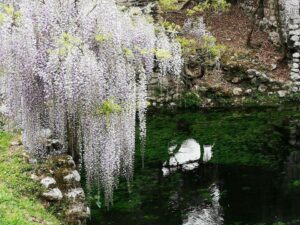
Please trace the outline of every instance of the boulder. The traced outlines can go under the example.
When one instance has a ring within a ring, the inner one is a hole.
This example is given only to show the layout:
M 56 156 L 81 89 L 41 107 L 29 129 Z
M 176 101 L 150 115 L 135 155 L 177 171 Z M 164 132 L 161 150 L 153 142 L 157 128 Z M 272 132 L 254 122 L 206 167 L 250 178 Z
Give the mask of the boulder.
M 56 185 L 56 180 L 54 178 L 50 177 L 46 177 L 44 178 L 39 182 L 44 186 L 44 187 L 48 189 L 49 188 L 54 188 Z
M 75 182 L 80 182 L 81 178 L 79 172 L 76 170 L 72 170 L 74 171 L 71 171 L 68 175 L 64 176 L 63 180 L 67 183 L 69 184 Z
M 75 201 L 79 200 L 79 199 L 83 200 L 85 197 L 84 190 L 81 188 L 76 188 L 72 189 L 68 190 L 68 191 L 65 195 L 65 196 L 68 200 Z
M 65 214 L 67 218 L 78 219 L 82 219 L 89 218 L 90 214 L 90 209 L 83 203 L 75 203 L 69 207 L 65 212 Z
M 279 97 L 283 98 L 284 97 L 288 94 L 288 92 L 284 90 L 281 90 L 277 92 Z
M 258 87 L 258 91 L 262 92 L 266 92 L 267 88 L 267 86 L 263 84 L 262 84 Z
M 236 87 L 236 88 L 233 89 L 233 95 L 238 96 L 242 95 L 243 91 L 241 88 Z
M 61 189 L 55 188 L 48 191 L 49 192 L 44 192 L 42 195 L 46 200 L 51 201 L 58 201 L 62 200 L 63 196 L 61 191 L 59 190 Z
M 280 38 L 279 33 L 278 33 L 274 31 L 272 32 L 270 32 L 269 35 L 269 41 L 270 41 L 275 45 L 277 46 L 280 45 Z
M 295 58 L 300 58 L 300 53 L 297 52 L 293 54 L 292 57 Z

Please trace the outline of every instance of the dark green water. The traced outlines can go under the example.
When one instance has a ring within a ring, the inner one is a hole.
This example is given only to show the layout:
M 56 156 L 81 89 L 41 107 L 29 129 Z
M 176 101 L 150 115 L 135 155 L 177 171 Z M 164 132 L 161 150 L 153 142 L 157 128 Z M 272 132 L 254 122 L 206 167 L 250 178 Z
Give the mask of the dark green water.
M 99 208 L 96 204 L 92 204 L 92 217 L 88 224 L 93 225 L 198 225 L 223 224 L 228 225 L 241 224 L 300 224 L 300 153 L 300 110 L 291 107 L 279 109 L 252 109 L 227 111 L 223 110 L 207 112 L 184 112 L 158 113 L 149 115 L 147 144 L 145 162 L 145 169 L 141 168 L 140 155 L 137 151 L 134 180 L 130 183 L 130 193 L 126 182 L 122 180 L 114 195 L 114 205 L 108 210 L 104 208 Z M 212 160 L 204 164 L 201 159 L 199 165 L 195 170 L 186 171 L 179 169 L 165 177 L 162 172 L 162 164 L 171 157 L 168 152 L 168 147 L 175 145 L 180 146 L 185 140 L 193 138 L 201 146 L 214 144 Z

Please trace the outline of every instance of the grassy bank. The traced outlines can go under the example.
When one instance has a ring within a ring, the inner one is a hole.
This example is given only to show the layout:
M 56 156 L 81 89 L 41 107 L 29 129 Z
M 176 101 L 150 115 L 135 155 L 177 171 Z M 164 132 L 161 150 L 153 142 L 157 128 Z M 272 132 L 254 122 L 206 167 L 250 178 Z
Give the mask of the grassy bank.
M 40 185 L 29 178 L 31 177 L 27 174 L 33 169 L 31 165 L 24 162 L 22 155 L 22 149 L 9 149 L 10 141 L 12 140 L 13 136 L 9 134 L 1 132 L 0 135 L 0 225 L 26 225 L 43 224 L 56 225 L 61 223 L 51 214 L 52 213 L 47 211 L 38 199 L 38 196 L 40 192 Z

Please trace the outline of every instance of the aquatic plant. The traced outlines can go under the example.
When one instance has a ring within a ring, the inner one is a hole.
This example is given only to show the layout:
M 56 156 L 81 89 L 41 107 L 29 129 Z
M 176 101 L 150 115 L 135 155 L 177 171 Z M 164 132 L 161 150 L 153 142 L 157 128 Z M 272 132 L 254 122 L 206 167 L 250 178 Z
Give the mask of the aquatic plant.
M 140 137 L 143 146 L 146 132 L 147 82 L 153 71 L 154 65 L 158 64 L 163 76 L 169 72 L 179 76 L 182 64 L 180 43 L 166 34 L 164 28 L 155 26 L 139 9 L 124 11 L 119 11 L 115 1 L 53 0 L 37 1 L 33 0 L 19 1 L 6 0 L 0 7 L 0 68 L 5 76 L 5 97 L 9 115 L 23 130 L 23 141 L 26 149 L 36 156 L 43 158 L 49 155 L 67 152 L 80 159 L 86 171 L 88 187 L 97 183 L 99 189 L 103 188 L 107 206 L 112 202 L 113 189 L 117 186 L 119 176 L 123 175 L 130 181 L 133 171 L 133 159 L 135 146 L 136 113 L 138 116 Z M 43 141 L 45 137 L 60 141 L 61 148 L 49 150 Z

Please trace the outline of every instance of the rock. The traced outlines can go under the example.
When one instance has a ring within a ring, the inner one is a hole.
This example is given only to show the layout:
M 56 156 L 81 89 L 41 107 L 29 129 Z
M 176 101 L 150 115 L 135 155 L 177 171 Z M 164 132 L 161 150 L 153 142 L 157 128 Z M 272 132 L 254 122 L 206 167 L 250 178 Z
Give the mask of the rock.
M 23 144 L 18 141 L 13 141 L 9 144 L 13 147 L 21 146 Z
M 72 168 L 75 168 L 76 166 L 74 161 L 72 157 L 73 156 L 68 155 L 64 157 L 66 158 L 64 160 L 65 164 Z
M 300 53 L 297 52 L 293 54 L 292 57 L 295 58 L 300 58 Z
M 294 73 L 293 71 L 290 75 L 292 80 L 299 80 L 300 78 L 300 74 L 298 73 Z
M 69 200 L 76 201 L 74 200 L 83 199 L 85 198 L 85 196 L 84 192 L 82 188 L 76 188 L 74 189 L 70 189 L 65 195 L 65 197 Z
M 271 64 L 271 70 L 273 70 L 277 69 L 277 65 L 275 64 Z
M 268 82 L 269 80 L 268 76 L 266 74 L 262 73 L 261 72 L 258 76 L 261 82 Z
M 300 36 L 300 29 L 298 29 L 296 30 L 291 31 L 290 30 L 289 35 L 297 36 Z
M 255 77 L 251 79 L 251 83 L 254 84 L 258 83 L 258 79 Z
M 50 201 L 58 201 L 62 200 L 63 196 L 61 191 L 59 190 L 61 189 L 55 188 L 47 192 L 44 192 L 42 195 L 44 198 Z
M 299 64 L 297 63 L 293 63 L 292 68 L 295 69 L 299 69 Z
M 31 158 L 29 158 L 28 163 L 34 165 L 36 165 L 38 163 L 37 159 Z
M 199 86 L 199 91 L 202 92 L 207 92 L 208 90 L 208 88 L 204 86 Z
M 39 181 L 39 177 L 34 173 L 32 174 L 31 174 L 30 178 L 35 181 Z
M 168 104 L 172 107 L 175 107 L 177 104 L 174 102 L 170 102 L 170 104 Z
M 89 217 L 90 215 L 90 209 L 85 204 L 81 203 L 76 203 L 72 205 L 66 210 L 65 214 L 67 218 L 78 219 L 84 219 Z
M 258 91 L 263 92 L 265 92 L 267 90 L 267 86 L 263 84 L 262 84 L 258 87 Z
M 238 96 L 242 94 L 243 92 L 244 91 L 240 88 L 237 87 L 233 89 L 233 94 L 236 96 Z
M 286 96 L 288 92 L 284 90 L 281 90 L 277 92 L 279 97 L 283 98 L 284 97 Z
M 280 43 L 280 38 L 279 33 L 278 33 L 274 31 L 272 32 L 270 32 L 269 35 L 269 41 L 271 41 L 274 45 L 278 46 Z
M 240 77 L 236 77 L 232 79 L 231 82 L 235 84 L 240 83 L 241 82 L 241 78 Z
M 247 70 L 248 77 L 250 78 L 254 78 L 256 75 L 257 71 L 254 69 L 251 69 Z
M 296 24 L 289 24 L 289 27 L 288 25 L 289 30 L 295 30 L 299 28 L 300 27 Z
M 73 170 L 71 173 L 65 176 L 64 176 L 63 180 L 68 183 L 76 182 L 80 182 L 81 178 L 80 175 L 77 170 Z
M 44 187 L 48 189 L 49 188 L 54 188 L 56 185 L 56 180 L 54 178 L 50 177 L 46 177 L 44 178 L 39 182 L 44 186 Z
M 298 58 L 293 58 L 292 62 L 293 60 L 293 63 L 299 63 L 300 61 Z
M 293 88 L 292 86 L 292 92 L 298 92 L 299 88 L 298 90 L 298 87 L 294 86 Z
M 247 94 L 251 94 L 253 92 L 252 89 L 248 89 L 244 92 Z
M 299 36 L 295 35 L 293 35 L 290 40 L 295 41 L 293 42 L 298 42 L 300 40 Z

